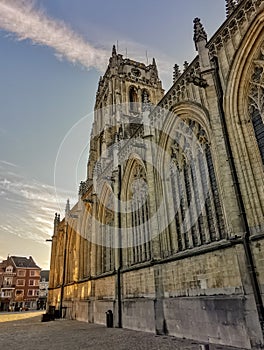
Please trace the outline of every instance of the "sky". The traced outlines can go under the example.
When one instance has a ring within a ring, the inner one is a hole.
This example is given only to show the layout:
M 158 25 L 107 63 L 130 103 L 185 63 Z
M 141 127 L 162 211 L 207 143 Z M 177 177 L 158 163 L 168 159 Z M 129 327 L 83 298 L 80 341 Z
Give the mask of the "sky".
M 113 43 L 118 47 L 118 53 L 144 63 L 150 63 L 155 56 L 163 86 L 167 91 L 172 83 L 173 66 L 176 62 L 181 68 L 184 61 L 191 62 L 196 55 L 193 39 L 193 18 L 200 17 L 209 39 L 225 19 L 225 0 L 132 0 L 4 0 L 0 0 L 0 75 L 1 79 L 0 92 L 0 261 L 9 255 L 32 256 L 43 270 L 49 268 L 50 252 L 50 243 L 45 241 L 52 236 L 54 214 L 59 211 L 63 217 L 66 199 L 70 197 L 72 205 L 77 200 L 78 187 L 81 180 L 85 180 L 89 138 L 92 123 L 94 102 L 99 78 L 105 72 Z

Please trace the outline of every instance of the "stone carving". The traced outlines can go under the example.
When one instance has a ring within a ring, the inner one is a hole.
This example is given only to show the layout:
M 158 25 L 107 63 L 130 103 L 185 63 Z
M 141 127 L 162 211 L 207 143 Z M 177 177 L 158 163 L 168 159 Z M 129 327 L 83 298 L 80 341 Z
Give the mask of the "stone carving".
M 201 23 L 199 18 L 195 18 L 193 22 L 194 24 L 194 35 L 193 39 L 195 43 L 196 48 L 197 50 L 197 44 L 198 42 L 203 40 L 207 42 L 207 35 L 202 24 Z
M 229 17 L 235 9 L 236 7 L 236 1 L 234 0 L 226 0 L 226 13 L 227 17 Z
M 179 67 L 180 66 L 176 64 L 174 65 L 173 78 L 173 83 L 175 83 L 175 82 L 181 74 Z
M 263 123 L 264 121 L 264 49 L 262 48 L 258 59 L 254 61 L 254 70 L 250 81 L 249 92 L 249 114 L 251 115 L 256 111 L 258 111 L 261 116 Z
M 135 204 L 140 205 L 142 205 L 146 201 L 148 193 L 148 187 L 146 181 L 146 176 L 145 172 L 143 168 L 140 164 L 138 164 L 134 167 L 133 172 L 133 179 L 131 185 L 132 196 L 132 200 Z
M 186 71 L 189 65 L 190 64 L 186 61 L 184 61 L 183 67 L 184 71 Z

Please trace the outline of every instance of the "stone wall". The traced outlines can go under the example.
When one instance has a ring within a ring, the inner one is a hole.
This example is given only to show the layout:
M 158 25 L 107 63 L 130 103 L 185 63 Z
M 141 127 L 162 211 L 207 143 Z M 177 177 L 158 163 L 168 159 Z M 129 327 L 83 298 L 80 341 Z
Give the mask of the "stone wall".
M 123 327 L 138 330 L 143 330 L 149 332 L 155 332 L 156 328 L 155 321 L 154 300 L 141 298 L 135 298 L 131 299 L 123 300 L 122 307 L 122 311 Z
M 239 348 L 246 348 L 250 349 L 250 342 L 244 317 L 244 301 L 243 297 L 217 296 L 219 297 L 188 297 L 170 298 L 164 300 L 164 313 L 167 331 L 171 335 L 182 338 L 189 338 L 210 343 L 215 343 L 236 346 Z
M 138 270 L 133 270 L 126 272 L 122 274 L 123 294 L 124 298 L 139 297 L 155 297 L 155 287 L 154 272 L 152 267 Z
M 231 294 L 242 294 L 242 285 L 237 257 L 235 248 L 229 248 L 227 249 L 222 249 L 208 253 L 189 257 L 185 259 L 179 260 L 166 264 L 162 265 L 162 280 L 164 291 L 164 296 L 168 297 L 206 295 Z

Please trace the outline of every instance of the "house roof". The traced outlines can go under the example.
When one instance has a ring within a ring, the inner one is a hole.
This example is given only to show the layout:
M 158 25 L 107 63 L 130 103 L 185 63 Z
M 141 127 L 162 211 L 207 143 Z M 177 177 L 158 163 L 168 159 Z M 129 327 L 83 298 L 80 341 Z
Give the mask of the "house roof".
M 40 267 L 36 265 L 36 264 L 32 257 L 30 255 L 29 258 L 25 257 L 15 256 L 11 256 L 11 260 L 12 259 L 14 263 L 17 268 L 21 267 L 26 268 L 36 268 L 40 269 Z

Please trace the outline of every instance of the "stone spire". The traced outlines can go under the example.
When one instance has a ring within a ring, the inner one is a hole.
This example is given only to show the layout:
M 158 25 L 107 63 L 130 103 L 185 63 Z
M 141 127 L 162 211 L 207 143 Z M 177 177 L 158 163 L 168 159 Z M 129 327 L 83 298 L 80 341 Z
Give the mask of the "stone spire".
M 69 215 L 68 214 L 70 213 L 70 202 L 68 198 L 67 201 L 65 209 L 65 217 Z
M 176 80 L 177 80 L 181 73 L 179 67 L 179 65 L 175 64 L 173 70 L 173 82 L 174 84 Z
M 186 71 L 189 65 L 190 64 L 186 61 L 184 61 L 183 66 L 183 70 Z
M 158 72 L 156 62 L 154 57 L 152 61 L 153 70 L 155 74 L 155 77 L 158 78 Z
M 54 224 L 54 230 L 53 234 L 56 235 L 58 228 L 58 226 L 60 222 L 60 214 L 55 213 Z
M 116 56 L 117 54 L 116 48 L 114 44 L 112 50 L 112 56 Z
M 198 50 L 197 44 L 199 43 L 197 42 L 204 41 L 206 44 L 207 40 L 207 35 L 202 24 L 201 25 L 200 19 L 196 17 L 193 22 L 194 24 L 194 35 L 193 39 L 195 44 L 196 50 Z
M 226 14 L 228 18 L 235 9 L 237 4 L 237 1 L 233 0 L 226 0 Z
M 193 39 L 195 44 L 195 47 L 198 52 L 200 64 L 200 67 L 201 71 L 205 70 L 209 68 L 210 68 L 209 51 L 206 45 L 207 43 L 207 34 L 204 29 L 203 25 L 201 24 L 200 19 L 196 17 L 193 22 L 194 24 L 194 35 Z

